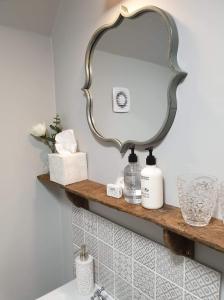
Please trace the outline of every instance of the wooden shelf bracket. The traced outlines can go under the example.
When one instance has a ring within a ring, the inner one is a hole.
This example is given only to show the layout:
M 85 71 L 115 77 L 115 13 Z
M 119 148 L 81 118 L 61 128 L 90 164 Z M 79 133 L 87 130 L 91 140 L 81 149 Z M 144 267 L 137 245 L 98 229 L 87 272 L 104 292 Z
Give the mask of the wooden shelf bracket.
M 169 248 L 172 252 L 178 255 L 182 255 L 190 258 L 194 258 L 194 241 L 191 240 L 177 234 L 166 229 L 163 229 L 163 235 L 165 246 Z

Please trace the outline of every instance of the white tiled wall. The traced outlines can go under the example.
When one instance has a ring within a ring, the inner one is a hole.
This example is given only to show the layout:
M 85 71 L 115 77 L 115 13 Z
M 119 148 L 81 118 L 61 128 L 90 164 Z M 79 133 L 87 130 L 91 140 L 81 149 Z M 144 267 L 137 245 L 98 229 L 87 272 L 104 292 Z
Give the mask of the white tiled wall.
M 74 257 L 76 257 L 77 251 L 82 243 L 85 243 L 89 252 L 94 258 L 95 270 L 95 280 L 99 285 L 104 286 L 108 293 L 117 300 L 150 300 L 154 299 L 159 300 L 219 300 L 221 274 L 220 273 L 196 262 L 190 259 L 172 254 L 168 249 L 156 243 L 90 212 L 73 206 L 73 233 Z M 75 264 L 74 266 L 74 275 L 75 273 Z

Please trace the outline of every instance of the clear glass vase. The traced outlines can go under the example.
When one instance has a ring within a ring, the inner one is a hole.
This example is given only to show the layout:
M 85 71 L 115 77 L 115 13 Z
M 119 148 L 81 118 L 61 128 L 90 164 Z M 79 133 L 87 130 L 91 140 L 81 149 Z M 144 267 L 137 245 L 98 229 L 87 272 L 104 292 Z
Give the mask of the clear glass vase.
M 211 219 L 214 208 L 216 203 L 217 195 L 217 179 L 213 177 L 209 176 L 190 174 L 185 174 L 178 176 L 177 181 L 178 194 L 180 206 L 183 218 L 187 224 L 194 226 L 204 226 L 208 225 Z
M 224 224 L 224 181 L 222 181 L 219 186 L 219 191 L 218 195 L 219 207 L 221 214 L 221 216 Z

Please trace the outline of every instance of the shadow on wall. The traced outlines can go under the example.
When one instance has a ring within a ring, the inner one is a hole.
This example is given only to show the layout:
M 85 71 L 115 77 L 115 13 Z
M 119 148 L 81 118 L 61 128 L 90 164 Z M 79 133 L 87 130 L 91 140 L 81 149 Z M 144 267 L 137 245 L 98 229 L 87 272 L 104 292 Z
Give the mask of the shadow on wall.
M 106 0 L 105 3 L 105 10 L 107 10 L 123 2 L 123 0 Z

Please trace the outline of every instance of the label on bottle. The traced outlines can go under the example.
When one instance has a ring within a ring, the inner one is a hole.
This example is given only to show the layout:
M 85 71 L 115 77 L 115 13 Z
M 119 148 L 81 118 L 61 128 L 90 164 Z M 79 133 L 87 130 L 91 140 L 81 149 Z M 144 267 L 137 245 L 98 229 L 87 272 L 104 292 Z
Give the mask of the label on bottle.
M 140 176 L 138 177 L 136 177 L 136 175 L 132 173 L 127 173 L 124 179 L 125 189 L 124 187 L 125 192 L 125 196 L 128 197 L 135 199 L 136 203 L 140 203 L 141 201 L 141 197 L 140 180 Z
M 136 180 L 135 176 L 130 173 L 128 174 L 126 174 L 125 178 L 125 182 L 126 188 L 130 196 L 134 196 L 135 192 L 135 187 L 136 183 L 135 180 L 136 182 L 135 178 Z
M 142 198 L 145 199 L 149 199 L 150 197 L 150 193 L 149 195 L 150 189 L 150 178 L 146 176 L 141 176 L 141 188 Z

